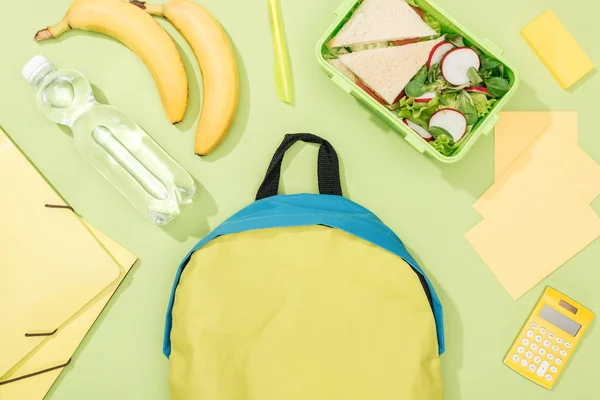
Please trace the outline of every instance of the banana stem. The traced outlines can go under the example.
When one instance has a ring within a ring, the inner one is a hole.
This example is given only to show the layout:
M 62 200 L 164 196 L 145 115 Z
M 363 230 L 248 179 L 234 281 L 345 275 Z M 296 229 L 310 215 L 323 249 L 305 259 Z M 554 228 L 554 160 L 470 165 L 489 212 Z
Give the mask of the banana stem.
M 34 36 L 35 41 L 40 41 L 58 37 L 67 31 L 71 29 L 67 17 L 65 17 L 57 24 L 41 30 L 36 33 L 35 38 Z
M 149 4 L 143 1 L 135 0 L 130 0 L 130 3 L 142 9 L 148 13 L 155 16 L 164 16 L 164 6 L 161 4 Z

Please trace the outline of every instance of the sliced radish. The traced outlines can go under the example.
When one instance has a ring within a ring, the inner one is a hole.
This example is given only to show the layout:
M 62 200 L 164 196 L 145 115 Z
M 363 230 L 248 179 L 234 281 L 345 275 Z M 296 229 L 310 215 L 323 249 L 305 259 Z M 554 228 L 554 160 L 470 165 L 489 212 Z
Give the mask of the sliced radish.
M 470 86 L 472 87 L 467 87 L 465 90 L 469 92 L 477 93 L 481 93 L 491 97 L 491 95 L 487 88 L 483 87 L 475 86 Z
M 442 61 L 443 57 L 450 51 L 454 48 L 453 44 L 449 42 L 441 42 L 434 47 L 430 53 L 427 65 L 430 70 L 432 66 Z
M 420 38 L 411 38 L 407 39 L 404 39 L 392 41 L 391 42 L 393 46 L 402 46 L 404 45 L 416 43 L 420 41 Z
M 466 47 L 460 47 L 446 53 L 441 62 L 441 71 L 444 78 L 452 85 L 459 86 L 469 83 L 470 81 L 468 77 L 467 71 L 472 67 L 479 71 L 480 67 L 480 59 L 476 52 L 470 48 Z
M 464 137 L 467 127 L 467 121 L 464 115 L 460 111 L 453 109 L 447 108 L 437 111 L 431 118 L 429 124 L 429 128 L 436 127 L 443 128 L 451 134 L 455 143 L 457 143 Z
M 433 140 L 433 136 L 426 130 L 419 125 L 414 123 L 404 117 L 403 122 L 425 140 L 429 142 L 429 141 Z
M 427 103 L 432 100 L 436 97 L 436 92 L 432 91 L 430 91 L 414 99 L 415 102 L 426 103 Z

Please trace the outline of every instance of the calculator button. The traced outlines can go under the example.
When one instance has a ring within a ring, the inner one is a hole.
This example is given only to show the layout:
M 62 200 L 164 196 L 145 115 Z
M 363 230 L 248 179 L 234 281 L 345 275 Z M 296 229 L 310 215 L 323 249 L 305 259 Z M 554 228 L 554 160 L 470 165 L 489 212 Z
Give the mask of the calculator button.
M 520 366 L 527 367 L 528 363 L 527 360 L 523 359 L 524 360 L 521 360 L 520 364 L 522 365 Z
M 550 347 L 551 343 L 549 340 L 544 340 L 544 342 L 543 343 L 545 347 Z
M 547 361 L 544 361 L 537 370 L 537 375 L 541 377 L 542 376 L 546 373 L 550 365 L 551 364 Z
M 557 343 L 561 344 L 563 343 L 563 339 L 559 337 L 557 338 L 556 339 Z
M 523 346 L 519 346 L 517 349 L 517 352 L 520 354 L 522 354 L 525 350 Z
M 554 345 L 553 344 L 552 349 L 553 351 L 557 352 L 559 350 L 558 346 Z
M 538 329 L 539 325 L 536 323 L 532 323 L 531 326 L 533 329 Z
M 557 359 L 556 357 L 555 362 L 557 365 L 561 365 L 562 363 L 562 359 L 558 358 Z
M 534 362 L 539 364 L 541 360 L 542 359 L 538 356 L 535 356 L 534 358 Z
M 529 366 L 529 370 L 532 372 L 536 371 L 537 367 L 533 364 L 530 364 Z
M 530 343 L 528 339 L 524 338 L 522 339 L 522 343 L 525 347 L 526 346 Z
M 546 334 L 547 332 L 548 331 L 544 328 L 540 328 L 540 330 L 539 330 L 541 334 Z
M 567 349 L 571 349 L 571 347 L 572 347 L 570 343 L 566 342 L 565 344 L 564 342 L 564 347 Z
M 550 339 L 554 339 L 555 335 L 554 333 L 550 332 L 549 334 L 548 332 L 548 336 Z
M 550 370 L 552 373 L 556 373 L 558 371 L 557 367 L 553 366 L 552 367 L 551 365 Z
M 532 343 L 531 342 L 530 347 L 532 350 L 537 350 L 538 347 L 536 343 Z
M 546 354 L 546 349 L 542 347 L 540 348 L 539 348 L 538 352 L 541 356 L 542 355 Z
M 548 353 L 546 356 L 549 360 L 553 360 L 554 359 L 554 355 L 552 353 Z
M 534 354 L 530 351 L 527 351 L 525 354 L 527 358 L 531 358 L 533 355 Z
M 542 341 L 542 336 L 538 335 L 536 336 L 535 337 L 535 341 L 538 342 L 538 343 Z
M 512 360 L 515 362 L 519 362 L 520 358 L 518 355 L 514 354 L 512 357 Z
M 546 380 L 551 381 L 552 381 L 553 377 L 549 374 L 546 374 L 545 376 Z
M 565 350 L 561 350 L 560 353 L 561 356 L 565 357 L 567 356 L 567 352 Z
M 527 337 L 531 338 L 532 337 L 534 336 L 534 332 L 532 330 L 528 330 L 526 333 Z

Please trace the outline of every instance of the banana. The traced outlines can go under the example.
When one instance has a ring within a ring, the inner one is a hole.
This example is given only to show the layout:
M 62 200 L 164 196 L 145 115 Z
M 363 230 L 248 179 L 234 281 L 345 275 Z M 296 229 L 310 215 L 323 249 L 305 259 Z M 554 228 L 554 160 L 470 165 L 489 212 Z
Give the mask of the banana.
M 130 2 L 152 15 L 164 17 L 178 30 L 190 45 L 196 57 L 201 70 L 204 89 L 203 101 L 199 124 L 196 135 L 195 151 L 196 155 L 206 155 L 213 151 L 226 136 L 235 116 L 237 110 L 239 97 L 239 77 L 237 64 L 234 52 L 226 33 L 218 22 L 209 12 L 199 5 L 189 0 L 174 0 L 166 4 L 154 5 L 135 0 Z
M 124 0 L 76 0 L 69 9 L 66 15 L 58 24 L 39 31 L 34 40 L 39 41 L 58 37 L 70 29 L 78 29 L 102 33 L 110 36 L 120 41 L 136 53 L 149 68 L 155 81 L 169 121 L 175 124 L 183 119 L 188 103 L 188 84 L 186 72 L 180 55 L 170 37 L 154 19 L 137 7 Z

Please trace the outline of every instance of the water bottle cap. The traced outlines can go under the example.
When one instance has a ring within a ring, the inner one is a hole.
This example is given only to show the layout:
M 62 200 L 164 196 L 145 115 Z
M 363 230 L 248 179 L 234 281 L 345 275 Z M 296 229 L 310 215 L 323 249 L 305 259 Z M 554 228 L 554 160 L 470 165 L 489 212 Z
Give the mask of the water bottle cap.
M 26 63 L 22 70 L 23 77 L 31 83 L 34 83 L 35 77 L 44 69 L 53 65 L 46 58 L 40 55 L 36 55 L 30 60 Z

